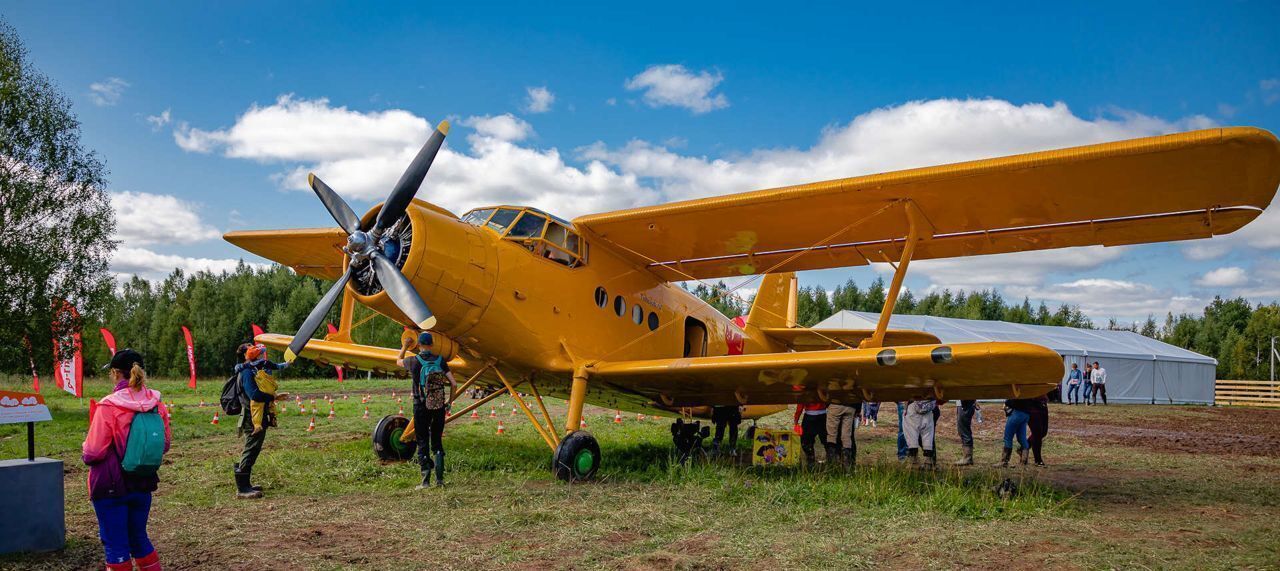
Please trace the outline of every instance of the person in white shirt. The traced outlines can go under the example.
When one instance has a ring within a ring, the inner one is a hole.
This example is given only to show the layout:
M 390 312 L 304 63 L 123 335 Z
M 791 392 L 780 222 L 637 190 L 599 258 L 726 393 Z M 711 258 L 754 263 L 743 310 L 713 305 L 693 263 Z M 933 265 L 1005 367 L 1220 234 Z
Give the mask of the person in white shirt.
M 1093 372 L 1092 376 L 1093 388 L 1092 394 L 1093 402 L 1096 405 L 1098 396 L 1101 396 L 1103 405 L 1107 405 L 1106 389 L 1107 371 L 1101 367 L 1099 363 L 1095 361 L 1093 365 Z

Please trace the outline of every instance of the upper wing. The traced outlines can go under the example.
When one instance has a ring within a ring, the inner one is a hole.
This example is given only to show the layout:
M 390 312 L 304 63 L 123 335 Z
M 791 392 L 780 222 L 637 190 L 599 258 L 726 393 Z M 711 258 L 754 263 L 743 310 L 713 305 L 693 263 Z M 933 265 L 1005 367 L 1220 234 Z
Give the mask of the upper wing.
M 344 255 L 342 248 L 347 242 L 347 236 L 341 228 L 328 228 L 279 230 L 241 231 L 228 232 L 224 236 L 225 240 L 243 249 L 291 268 L 300 275 L 308 275 L 329 280 L 336 280 L 342 275 Z
M 849 266 L 897 259 L 907 228 L 906 215 L 892 204 L 912 200 L 933 228 L 927 229 L 913 256 L 916 260 L 1091 245 L 1116 245 L 1202 238 L 1232 232 L 1255 218 L 1271 201 L 1280 183 L 1280 142 L 1268 131 L 1239 127 L 1206 130 L 851 178 L 585 216 L 574 220 L 575 226 L 667 279 L 676 280 Z
M 1045 394 L 1058 385 L 1064 373 L 1062 357 L 1050 349 L 1030 343 L 986 342 L 945 345 L 908 346 L 885 349 L 861 349 L 600 363 L 592 367 L 591 382 L 605 383 L 622 392 L 641 396 L 667 408 L 704 405 L 777 404 L 816 402 L 880 402 L 925 399 L 1029 398 Z
M 816 330 L 808 328 L 760 328 L 764 334 L 797 351 L 829 350 L 843 348 L 836 341 L 850 347 L 857 347 L 862 340 L 872 337 L 875 330 L 865 329 L 828 329 Z M 931 333 L 909 330 L 887 330 L 883 346 L 890 347 L 909 345 L 935 345 L 940 343 L 940 339 Z

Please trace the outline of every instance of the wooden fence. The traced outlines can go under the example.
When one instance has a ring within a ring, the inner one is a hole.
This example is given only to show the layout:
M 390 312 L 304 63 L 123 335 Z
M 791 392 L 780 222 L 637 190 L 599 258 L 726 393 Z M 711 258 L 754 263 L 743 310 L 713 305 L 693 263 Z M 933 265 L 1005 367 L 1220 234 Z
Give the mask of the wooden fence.
M 1224 405 L 1268 407 L 1280 408 L 1280 382 L 1249 380 L 1217 380 L 1215 384 L 1215 405 Z

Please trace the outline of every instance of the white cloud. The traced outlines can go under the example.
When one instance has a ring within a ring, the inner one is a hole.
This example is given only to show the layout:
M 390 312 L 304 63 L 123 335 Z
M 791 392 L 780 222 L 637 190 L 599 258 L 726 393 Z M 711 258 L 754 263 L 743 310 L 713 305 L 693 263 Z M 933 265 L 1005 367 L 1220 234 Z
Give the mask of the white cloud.
M 1241 286 L 1248 282 L 1248 277 L 1246 272 L 1243 268 L 1234 266 L 1230 267 L 1222 267 L 1209 271 L 1196 281 L 1196 285 L 1203 287 L 1230 287 Z
M 1121 258 L 1126 249 L 1118 247 L 1089 246 L 1054 250 L 933 260 L 922 260 L 910 263 L 910 275 L 926 276 L 931 282 L 930 289 L 972 290 L 1008 286 L 1034 286 L 1042 283 L 1047 275 L 1058 272 L 1077 274 L 1093 270 Z M 893 270 L 886 264 L 875 264 L 877 271 L 891 274 Z
M 147 116 L 145 120 L 152 125 L 152 131 L 157 131 L 171 123 L 171 109 L 166 109 L 158 115 Z
M 652 65 L 624 83 L 625 88 L 632 91 L 643 91 L 642 100 L 651 107 L 672 106 L 686 108 L 696 114 L 706 113 L 713 110 L 727 107 L 729 103 L 724 95 L 711 93 L 723 80 L 723 75 L 718 72 L 713 73 L 705 70 L 695 74 L 678 64 Z
M 116 213 L 116 237 L 126 245 L 135 246 L 158 244 L 187 244 L 219 238 L 219 231 L 201 221 L 192 204 L 170 195 L 162 195 L 126 191 L 110 193 L 111 204 Z
M 1120 110 L 1091 120 L 1078 117 L 1062 102 L 1051 105 L 1032 103 L 1017 105 L 997 99 L 968 100 L 939 99 L 877 109 L 856 117 L 849 124 L 826 127 L 815 145 L 806 149 L 757 149 L 732 159 L 685 156 L 645 141 L 634 141 L 614 150 L 598 143 L 581 149 L 582 158 L 602 161 L 627 173 L 652 178 L 668 201 L 868 174 L 1167 133 L 1212 125 L 1209 119 L 1199 115 L 1173 122 Z
M 1280 100 L 1280 78 L 1271 78 L 1259 81 L 1259 86 L 1264 104 L 1269 106 Z
M 555 95 L 546 87 L 526 87 L 527 97 L 525 109 L 530 113 L 544 113 L 549 111 L 556 99 Z
M 162 280 L 176 268 L 181 269 L 188 275 L 200 271 L 208 271 L 216 273 L 226 271 L 233 272 L 241 261 L 237 259 L 213 259 L 161 254 L 148 249 L 122 246 L 115 253 L 109 268 L 121 279 L 125 279 L 129 276 L 136 275 L 152 281 Z M 263 269 L 268 268 L 269 264 L 247 263 L 252 267 Z
M 524 140 L 533 134 L 532 126 L 527 122 L 508 113 L 495 116 L 473 116 L 463 121 L 464 125 L 471 127 L 476 130 L 476 135 L 483 138 L 490 138 L 502 141 L 514 142 Z
M 349 110 L 345 107 L 331 107 L 327 99 L 305 100 L 287 94 L 279 97 L 273 105 L 262 107 L 253 104 L 230 128 L 207 131 L 181 124 L 174 134 L 176 143 L 185 150 L 205 153 L 220 151 L 229 157 L 251 159 L 264 162 L 342 160 L 357 152 L 366 156 L 387 156 L 402 152 L 407 148 L 417 150 L 430 134 L 431 127 L 426 120 L 403 110 L 393 110 L 365 113 Z
M 110 77 L 101 81 L 90 84 L 88 94 L 91 100 L 95 105 L 102 106 L 114 106 L 120 101 L 126 88 L 130 86 L 128 82 L 118 77 Z
M 1157 288 L 1149 284 L 1120 280 L 1097 278 L 1087 278 L 1064 283 L 1030 287 L 1017 286 L 1008 288 L 1008 293 L 1021 297 L 1046 300 L 1053 304 L 1064 303 L 1079 306 L 1080 310 L 1096 322 L 1115 317 L 1122 321 L 1143 320 L 1148 314 L 1161 315 L 1167 312 L 1179 313 L 1190 312 L 1198 313 L 1204 307 L 1204 299 L 1179 294 L 1170 289 Z

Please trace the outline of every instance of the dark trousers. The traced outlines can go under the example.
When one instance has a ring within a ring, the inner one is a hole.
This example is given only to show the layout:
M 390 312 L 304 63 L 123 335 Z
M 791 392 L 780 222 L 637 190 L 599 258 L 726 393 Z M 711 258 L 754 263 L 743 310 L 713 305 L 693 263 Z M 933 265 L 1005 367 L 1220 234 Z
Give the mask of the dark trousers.
M 1030 418 L 1028 424 L 1030 435 L 1028 439 L 1028 443 L 1033 453 L 1036 462 L 1042 462 L 1041 450 L 1043 441 L 1047 433 L 1049 428 L 1047 407 L 1035 407 L 1030 412 Z
M 729 434 L 729 449 L 736 449 L 738 437 L 738 427 L 742 420 L 740 409 L 736 406 L 714 406 L 712 412 L 712 421 L 715 428 L 714 437 L 712 443 L 713 447 L 718 448 L 722 441 L 726 428 Z
M 904 416 L 906 405 L 902 402 L 896 402 L 898 422 L 897 445 L 897 456 L 900 460 L 905 458 L 907 454 L 908 446 L 903 430 Z
M 827 439 L 826 436 L 826 424 L 827 416 L 825 412 L 822 414 L 813 415 L 809 414 L 802 414 L 801 425 L 801 446 L 807 460 L 812 461 L 815 459 L 815 441 L 825 443 Z
M 110 564 L 124 563 L 133 558 L 141 558 L 151 554 L 155 550 L 147 534 L 147 526 L 152 497 L 151 492 L 133 492 L 122 497 L 97 499 L 92 501 L 99 525 L 99 535 L 104 547 L 106 562 Z
M 957 431 L 963 447 L 973 447 L 972 421 L 976 411 L 976 400 L 962 400 L 957 410 Z
M 252 422 L 250 420 L 248 426 L 250 427 L 245 435 L 245 440 L 241 458 L 238 464 L 240 473 L 247 473 L 251 472 L 264 445 L 266 436 L 269 430 L 268 423 L 264 422 L 263 429 L 255 434 L 252 431 Z M 246 409 L 244 418 L 248 419 L 250 414 Z
M 445 418 L 445 409 L 428 409 L 422 402 L 415 402 L 413 408 L 416 442 L 417 440 L 417 453 L 420 460 L 426 459 L 431 452 L 443 452 L 442 437 Z
M 1099 396 L 1101 396 L 1103 404 L 1107 404 L 1106 389 L 1106 384 L 1094 384 L 1092 396 L 1093 396 L 1093 402 L 1096 404 Z

